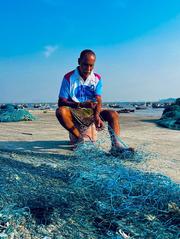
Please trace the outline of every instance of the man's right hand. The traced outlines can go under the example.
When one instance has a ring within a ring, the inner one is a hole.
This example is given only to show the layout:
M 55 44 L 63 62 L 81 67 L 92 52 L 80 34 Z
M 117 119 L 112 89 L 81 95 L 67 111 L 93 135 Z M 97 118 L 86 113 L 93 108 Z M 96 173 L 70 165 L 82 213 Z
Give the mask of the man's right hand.
M 80 102 L 80 107 L 83 108 L 88 108 L 95 109 L 97 105 L 98 104 L 92 101 L 86 101 L 81 103 Z

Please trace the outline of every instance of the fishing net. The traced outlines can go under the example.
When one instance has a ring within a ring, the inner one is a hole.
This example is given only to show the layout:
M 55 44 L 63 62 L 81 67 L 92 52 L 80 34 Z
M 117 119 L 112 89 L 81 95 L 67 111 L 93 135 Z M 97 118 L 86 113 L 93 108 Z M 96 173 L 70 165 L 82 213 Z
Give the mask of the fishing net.
M 165 108 L 165 110 L 163 112 L 161 119 L 160 119 L 156 122 L 160 125 L 171 129 L 180 130 L 180 98 L 178 98 L 175 103 Z
M 118 157 L 111 156 L 108 152 L 110 145 L 110 140 L 107 136 L 107 129 L 100 133 L 102 138 L 95 144 L 91 142 L 79 145 L 75 152 L 71 155 L 40 154 L 13 152 L 1 152 L 0 160 L 1 164 L 0 183 L 0 238 L 27 238 L 62 239 L 66 238 L 73 239 L 106 239 L 141 238 L 170 239 L 178 238 L 178 234 L 180 214 L 180 190 L 179 185 L 174 182 L 169 178 L 160 174 L 139 170 L 135 166 L 145 164 L 147 160 L 151 160 L 159 156 L 146 152 L 145 147 L 138 148 L 134 158 Z M 131 167 L 126 165 L 127 161 L 131 161 Z
M 23 109 L 18 109 L 17 106 L 10 104 L 5 105 L 1 106 L 0 111 L 0 122 L 9 122 L 26 121 L 30 121 L 35 120 L 35 117 L 30 113 L 27 110 Z

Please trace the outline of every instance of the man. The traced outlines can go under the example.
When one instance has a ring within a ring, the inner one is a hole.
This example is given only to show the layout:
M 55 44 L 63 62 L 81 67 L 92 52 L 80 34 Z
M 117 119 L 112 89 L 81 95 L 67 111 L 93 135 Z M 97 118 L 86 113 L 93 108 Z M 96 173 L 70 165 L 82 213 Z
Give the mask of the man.
M 59 107 L 56 111 L 56 115 L 61 125 L 66 129 L 73 135 L 75 136 L 77 143 L 83 140 L 81 133 L 77 126 L 76 121 L 79 114 L 75 112 L 77 112 L 88 117 L 83 117 L 89 120 L 90 124 L 94 121 L 97 130 L 102 130 L 104 125 L 103 121 L 108 122 L 109 130 L 111 138 L 112 144 L 112 148 L 111 152 L 123 152 L 127 150 L 132 152 L 132 148 L 125 149 L 120 143 L 117 138 L 120 134 L 119 114 L 115 111 L 111 110 L 102 109 L 102 100 L 101 96 L 102 92 L 102 81 L 101 76 L 93 72 L 94 65 L 96 60 L 96 54 L 91 50 L 86 49 L 82 51 L 78 60 L 78 67 L 74 70 L 66 74 L 63 79 L 59 94 L 58 107 Z M 84 123 L 82 118 L 79 118 L 83 124 Z

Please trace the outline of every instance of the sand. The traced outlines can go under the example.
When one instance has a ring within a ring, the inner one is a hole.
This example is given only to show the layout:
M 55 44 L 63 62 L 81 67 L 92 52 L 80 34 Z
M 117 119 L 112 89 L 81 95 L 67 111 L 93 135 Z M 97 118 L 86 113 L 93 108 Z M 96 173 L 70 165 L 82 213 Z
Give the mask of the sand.
M 132 113 L 128 114 L 120 114 L 121 130 L 121 138 L 129 145 L 136 148 L 143 146 L 144 150 L 157 154 L 157 156 L 143 164 L 141 163 L 138 167 L 147 171 L 159 172 L 170 177 L 177 182 L 180 180 L 180 132 L 176 130 L 172 130 L 157 126 L 155 122 L 158 117 L 136 115 Z M 6 155 L 4 154 L 11 152 L 19 152 L 22 154 L 27 152 L 40 153 L 46 155 L 57 154 L 61 156 L 70 155 L 74 153 L 70 149 L 68 133 L 59 124 L 55 116 L 55 111 L 49 110 L 45 113 L 39 110 L 31 111 L 31 113 L 37 117 L 37 121 L 26 122 L 0 123 L 0 154 Z

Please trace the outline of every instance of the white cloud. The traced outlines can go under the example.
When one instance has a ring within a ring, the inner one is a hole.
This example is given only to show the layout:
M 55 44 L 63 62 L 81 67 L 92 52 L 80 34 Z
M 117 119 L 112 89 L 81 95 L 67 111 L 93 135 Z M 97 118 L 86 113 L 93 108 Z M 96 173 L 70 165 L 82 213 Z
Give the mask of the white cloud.
M 47 58 L 51 56 L 56 50 L 57 52 L 58 46 L 57 45 L 53 46 L 52 45 L 48 45 L 43 48 L 45 48 L 44 52 L 43 52 L 45 57 Z

